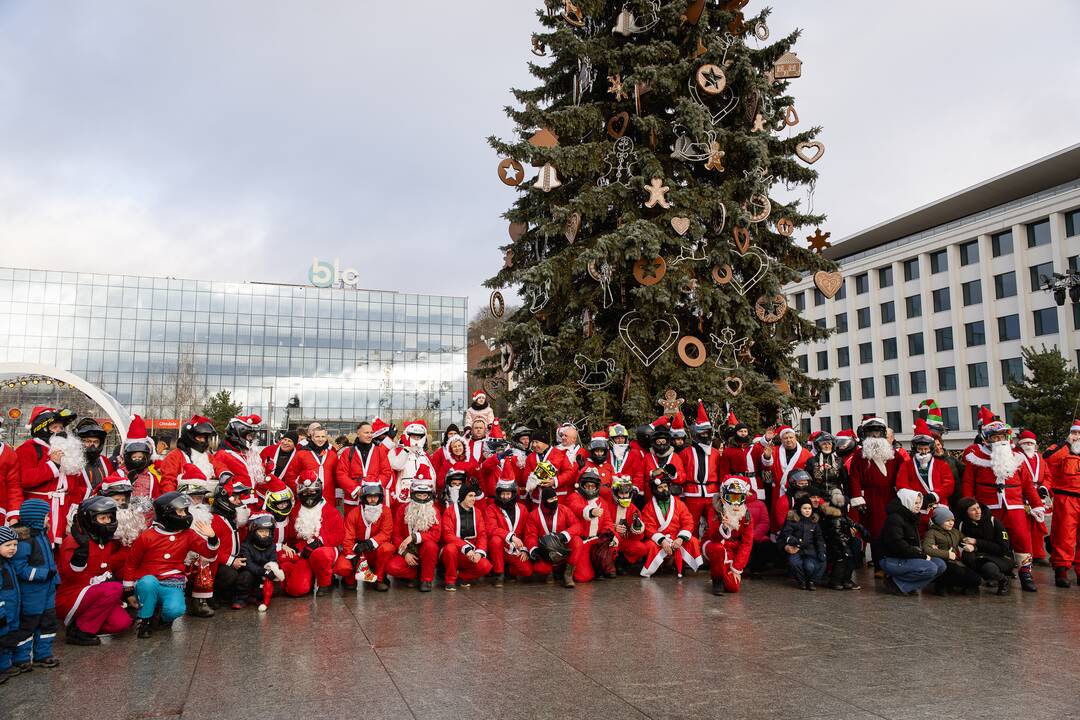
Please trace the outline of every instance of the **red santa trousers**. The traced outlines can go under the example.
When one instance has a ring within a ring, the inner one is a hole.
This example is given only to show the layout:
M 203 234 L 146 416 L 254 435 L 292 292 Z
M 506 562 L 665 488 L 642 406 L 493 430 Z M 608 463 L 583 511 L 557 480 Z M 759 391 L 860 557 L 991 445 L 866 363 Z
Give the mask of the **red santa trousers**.
M 76 627 L 83 632 L 91 634 L 110 634 L 122 632 L 132 624 L 131 617 L 122 605 L 123 584 L 119 582 L 103 582 L 86 588 L 72 620 L 68 622 L 69 626 L 73 622 Z
M 334 569 L 335 574 L 345 579 L 347 585 L 351 587 L 355 584 L 356 567 L 362 558 L 367 561 L 369 570 L 376 575 L 379 581 L 385 580 L 387 564 L 394 553 L 395 547 L 390 543 L 386 541 L 373 550 L 358 554 L 358 556 L 352 559 L 347 558 L 344 554 L 340 555 L 335 564 Z
M 705 497 L 689 497 L 683 496 L 681 498 L 689 511 L 693 521 L 692 532 L 695 537 L 700 537 L 702 532 L 701 525 L 701 520 L 703 516 L 707 517 L 707 513 L 711 505 L 711 498 Z
M 313 581 L 319 587 L 328 587 L 331 583 L 333 576 L 333 570 L 338 554 L 336 548 L 320 547 L 312 551 L 311 555 L 306 559 L 298 556 L 293 559 L 281 558 L 279 564 L 285 575 L 283 587 L 286 594 L 293 597 L 303 596 L 312 590 Z
M 620 536 L 617 551 L 628 563 L 633 564 L 642 560 L 648 553 L 648 543 L 642 540 L 636 538 Z
M 515 577 L 530 577 L 533 573 L 533 564 L 528 560 L 516 555 L 508 555 L 503 544 L 497 541 L 493 541 L 489 544 L 488 555 L 494 574 L 508 574 Z
M 1029 534 L 1031 542 L 1032 556 L 1034 560 L 1045 560 L 1047 555 L 1045 544 L 1045 538 L 1049 533 L 1045 522 L 1037 522 L 1034 518 L 1028 515 L 1029 529 Z M 1050 517 L 1049 512 L 1047 517 Z
M 419 557 L 419 566 L 410 566 L 405 561 L 404 556 L 396 553 L 388 561 L 385 572 L 392 577 L 411 580 L 416 579 L 419 571 L 419 581 L 424 582 L 433 582 L 437 565 L 439 548 L 436 542 L 422 542 L 418 547 Z
M 737 593 L 741 588 L 741 576 L 732 571 L 732 564 L 729 560 L 727 550 L 724 544 L 720 542 L 709 542 L 703 550 L 703 554 L 709 561 L 709 569 L 712 580 L 722 580 L 726 593 Z
M 586 583 L 592 581 L 597 574 L 614 573 L 615 569 L 614 561 L 615 551 L 610 545 L 612 535 L 610 531 L 588 541 L 583 541 L 584 551 L 584 561 L 575 566 L 574 578 L 576 582 Z
M 1029 531 L 1028 517 L 1026 512 L 1023 508 L 1011 509 L 1000 508 L 991 510 L 993 516 L 1000 520 L 1008 533 L 1014 554 L 1031 554 L 1031 539 Z
M 440 553 L 446 583 L 451 584 L 458 581 L 471 582 L 490 573 L 492 569 L 492 565 L 488 559 L 481 557 L 478 562 L 473 563 L 459 551 L 451 547 L 444 547 Z
M 700 548 L 697 538 L 692 537 L 684 540 L 682 547 L 677 552 L 682 559 L 683 564 L 695 571 L 702 565 L 702 560 Z M 640 573 L 644 577 L 648 577 L 655 573 L 662 565 L 668 555 L 661 547 L 654 542 L 650 542 L 645 564 Z
M 570 554 L 566 562 L 572 565 L 576 568 L 583 564 L 587 558 L 585 548 L 580 537 L 573 536 L 567 544 Z M 533 562 L 533 569 L 536 574 L 542 576 L 552 573 L 553 565 L 543 560 L 538 560 Z
M 1050 527 L 1051 547 L 1051 555 L 1050 559 L 1052 567 L 1056 569 L 1065 568 L 1072 566 L 1080 570 L 1080 559 L 1076 554 L 1076 550 L 1080 525 L 1080 497 L 1072 495 L 1066 495 L 1059 492 L 1054 496 L 1053 509 L 1053 520 Z

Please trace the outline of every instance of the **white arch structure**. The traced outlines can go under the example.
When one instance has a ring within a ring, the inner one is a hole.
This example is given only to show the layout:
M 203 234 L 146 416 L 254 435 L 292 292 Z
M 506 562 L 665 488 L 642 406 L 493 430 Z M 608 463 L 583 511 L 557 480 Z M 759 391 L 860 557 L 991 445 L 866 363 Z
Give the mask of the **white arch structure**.
M 130 421 L 130 412 L 112 396 L 103 390 L 71 372 L 43 364 L 22 362 L 0 362 L 0 376 L 9 375 L 40 375 L 69 384 L 83 393 L 99 405 L 106 413 L 112 421 L 121 438 L 126 437 Z

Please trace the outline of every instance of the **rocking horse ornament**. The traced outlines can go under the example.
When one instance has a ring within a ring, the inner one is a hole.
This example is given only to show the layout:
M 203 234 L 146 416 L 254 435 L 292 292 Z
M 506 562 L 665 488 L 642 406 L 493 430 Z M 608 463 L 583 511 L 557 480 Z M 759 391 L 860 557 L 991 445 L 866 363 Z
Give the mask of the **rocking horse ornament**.
M 579 385 L 590 390 L 601 390 L 614 382 L 615 361 L 610 358 L 602 358 L 593 360 L 581 354 L 576 354 L 573 362 L 582 372 L 581 378 L 577 381 Z

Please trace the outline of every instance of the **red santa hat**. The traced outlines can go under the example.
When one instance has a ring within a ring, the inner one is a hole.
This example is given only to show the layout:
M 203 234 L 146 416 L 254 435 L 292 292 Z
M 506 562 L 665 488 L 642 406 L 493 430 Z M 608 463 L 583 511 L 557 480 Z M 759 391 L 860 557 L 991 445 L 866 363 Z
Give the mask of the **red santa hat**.
M 739 422 L 736 416 L 733 411 L 729 411 L 728 415 L 725 422 L 726 426 L 733 427 L 739 424 Z
M 672 435 L 676 437 L 686 437 L 685 420 L 682 412 L 678 411 L 673 418 L 671 424 Z
M 471 393 L 470 399 L 475 400 L 479 397 L 484 397 L 486 400 L 487 394 L 483 389 L 477 389 Z
M 849 429 L 843 429 L 837 433 L 836 437 L 843 437 L 858 438 L 856 433 L 853 429 L 847 428 Z
M 263 491 L 267 494 L 284 490 L 289 489 L 287 485 L 279 478 L 276 475 L 268 474 L 263 485 Z
M 1037 435 L 1027 428 L 1019 434 L 1018 439 L 1018 444 L 1022 444 L 1025 442 L 1029 441 L 1032 443 L 1037 443 Z M 1080 426 L 1076 429 L 1080 430 Z
M 1070 429 L 1070 432 L 1080 431 L 1080 419 L 1073 419 Z
M 404 433 L 408 435 L 428 435 L 428 427 L 425 420 L 418 418 L 407 422 L 404 427 Z
M 46 406 L 35 406 L 31 412 L 27 427 L 32 426 L 37 418 L 43 413 L 50 412 L 55 412 L 55 408 Z
M 489 438 L 496 439 L 505 439 L 505 435 L 502 429 L 498 418 L 496 418 L 491 425 L 489 433 Z
M 699 399 L 695 417 L 695 421 L 692 428 L 695 430 L 711 428 L 711 422 L 702 400 Z
M 996 416 L 990 409 L 985 406 L 980 406 L 978 413 L 978 425 L 981 427 L 993 421 Z
M 821 436 L 822 432 L 821 430 L 811 432 L 807 439 L 809 443 L 813 443 L 817 438 Z
M 782 439 L 786 433 L 790 433 L 797 436 L 797 434 L 791 426 L 783 425 L 778 427 L 776 433 L 777 437 Z
M 933 444 L 934 435 L 927 421 L 921 418 L 915 419 L 912 444 Z
M 661 428 L 666 428 L 670 429 L 670 418 L 666 415 L 662 415 L 651 423 L 651 427 L 655 430 Z
M 261 424 L 262 418 L 256 414 L 236 416 L 229 422 L 238 422 L 253 428 Z
M 184 483 L 191 483 L 205 488 L 208 484 L 208 479 L 203 471 L 197 466 L 191 463 L 185 463 L 177 477 L 177 485 Z
M 122 493 L 129 493 L 133 492 L 133 486 L 129 479 L 121 475 L 114 471 L 103 479 L 101 483 L 98 487 L 98 494 L 105 496 Z
M 153 453 L 153 445 L 147 433 L 145 422 L 138 414 L 133 414 L 128 429 L 127 436 L 123 444 L 124 452 L 140 452 Z
M 425 481 L 429 482 L 433 480 L 432 472 L 430 466 L 426 464 L 420 464 L 417 468 L 414 477 L 412 478 L 414 486 L 417 481 Z
M 242 479 L 233 476 L 219 485 L 219 489 L 222 490 L 224 495 L 243 495 L 251 492 L 254 489 Z M 315 480 L 318 480 L 312 471 L 307 471 L 311 472 Z
M 390 425 L 379 417 L 377 415 L 371 422 L 373 437 L 376 439 L 387 433 L 390 429 Z

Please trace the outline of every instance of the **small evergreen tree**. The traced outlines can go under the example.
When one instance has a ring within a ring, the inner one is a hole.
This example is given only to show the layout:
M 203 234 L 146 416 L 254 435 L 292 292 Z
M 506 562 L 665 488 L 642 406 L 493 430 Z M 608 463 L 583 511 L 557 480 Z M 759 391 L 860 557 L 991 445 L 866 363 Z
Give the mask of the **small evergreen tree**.
M 212 396 L 203 407 L 202 414 L 210 419 L 218 433 L 222 435 L 228 422 L 242 411 L 243 407 L 232 399 L 230 391 L 223 389 Z
M 1048 349 L 1044 345 L 1040 350 L 1030 347 L 1022 347 L 1022 355 L 1026 371 L 1024 378 L 1007 382 L 1007 388 L 1017 403 L 1015 419 L 1018 425 L 1035 433 L 1042 447 L 1064 439 L 1080 405 L 1080 372 L 1069 364 L 1056 347 Z

